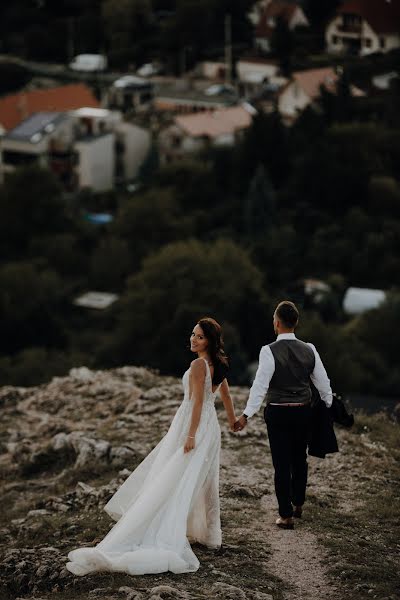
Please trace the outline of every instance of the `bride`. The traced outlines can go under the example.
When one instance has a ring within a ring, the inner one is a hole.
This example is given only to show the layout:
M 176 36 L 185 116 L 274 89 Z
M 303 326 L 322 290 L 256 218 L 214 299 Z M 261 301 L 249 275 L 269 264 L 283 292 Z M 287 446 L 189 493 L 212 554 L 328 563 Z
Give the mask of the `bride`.
M 167 434 L 120 487 L 103 509 L 117 522 L 100 543 L 93 548 L 80 548 L 69 553 L 67 569 L 76 575 L 83 575 L 95 571 L 119 571 L 133 575 L 152 574 L 170 571 L 174 573 L 194 572 L 199 568 L 199 562 L 191 547 L 189 542 L 197 542 L 214 549 L 221 547 L 219 483 L 220 429 L 214 405 L 215 397 L 218 390 L 223 401 L 232 432 L 236 419 L 227 381 L 228 361 L 224 351 L 221 326 L 213 319 L 208 317 L 200 320 L 195 326 L 190 339 L 191 351 L 198 355 L 182 378 L 184 398 L 174 417 Z

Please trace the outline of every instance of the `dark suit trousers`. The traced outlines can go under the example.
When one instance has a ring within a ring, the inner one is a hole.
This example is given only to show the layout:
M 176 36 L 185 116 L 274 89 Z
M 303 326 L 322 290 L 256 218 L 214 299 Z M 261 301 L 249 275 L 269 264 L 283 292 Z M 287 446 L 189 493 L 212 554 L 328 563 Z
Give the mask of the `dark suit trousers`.
M 299 506 L 304 505 L 307 480 L 308 467 L 307 462 L 307 450 L 311 421 L 311 410 L 310 406 L 291 407 L 266 405 L 264 416 L 267 427 L 271 452 L 275 473 L 274 479 L 275 483 L 275 490 L 279 507 L 279 515 L 284 518 L 291 517 L 293 513 L 292 505 Z

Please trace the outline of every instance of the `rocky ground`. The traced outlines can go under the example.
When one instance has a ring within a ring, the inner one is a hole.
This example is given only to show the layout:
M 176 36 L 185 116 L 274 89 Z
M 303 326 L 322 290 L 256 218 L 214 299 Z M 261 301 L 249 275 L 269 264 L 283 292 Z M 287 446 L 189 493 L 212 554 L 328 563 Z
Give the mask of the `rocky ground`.
M 337 431 L 341 452 L 322 460 L 311 458 L 307 506 L 302 521 L 297 521 L 295 531 L 281 531 L 275 527 L 276 505 L 273 490 L 273 474 L 265 427 L 261 415 L 252 419 L 246 431 L 234 435 L 228 431 L 222 406 L 217 406 L 222 430 L 221 501 L 224 544 L 219 552 L 211 552 L 199 546 L 194 549 L 202 565 L 197 573 L 177 576 L 170 574 L 134 578 L 119 574 L 98 573 L 82 578 L 73 577 L 64 567 L 68 550 L 98 542 L 113 524 L 102 508 L 121 483 L 165 433 L 182 398 L 181 383 L 176 378 L 162 377 L 143 368 L 128 367 L 96 373 L 83 367 L 38 388 L 0 388 L 1 423 L 0 428 L 0 535 L 0 600 L 46 599 L 168 600 L 172 599 L 271 600 L 362 600 L 369 598 L 389 600 L 400 599 L 399 484 L 399 427 L 385 416 L 370 418 L 359 414 L 354 429 Z M 247 389 L 233 388 L 232 393 L 239 412 L 245 405 Z

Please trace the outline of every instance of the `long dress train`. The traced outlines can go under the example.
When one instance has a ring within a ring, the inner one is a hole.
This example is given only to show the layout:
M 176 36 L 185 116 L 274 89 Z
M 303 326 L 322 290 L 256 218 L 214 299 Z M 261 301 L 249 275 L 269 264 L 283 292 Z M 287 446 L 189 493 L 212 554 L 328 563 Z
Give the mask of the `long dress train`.
M 103 509 L 118 522 L 95 548 L 82 548 L 71 551 L 68 555 L 67 569 L 76 575 L 83 575 L 95 571 L 119 571 L 134 575 L 161 573 L 167 571 L 175 573 L 193 572 L 199 568 L 199 562 L 188 541 L 197 541 L 211 548 L 218 548 L 221 544 L 219 485 L 220 430 L 214 404 L 217 390 L 212 391 L 212 381 L 209 367 L 206 360 L 206 373 L 203 406 L 199 425 L 196 434 L 196 448 L 185 455 L 183 449 L 190 425 L 193 403 L 189 393 L 189 368 L 183 376 L 184 397 L 165 436 L 120 487 Z

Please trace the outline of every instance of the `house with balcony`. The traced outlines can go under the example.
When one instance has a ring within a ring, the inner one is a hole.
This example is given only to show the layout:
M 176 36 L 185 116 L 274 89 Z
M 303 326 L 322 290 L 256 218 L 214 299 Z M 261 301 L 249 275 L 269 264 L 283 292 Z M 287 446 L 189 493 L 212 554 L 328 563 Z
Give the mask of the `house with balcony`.
M 400 47 L 400 0 L 350 0 L 344 2 L 337 11 L 336 15 L 328 24 L 325 32 L 326 50 L 333 54 L 351 54 L 363 56 L 378 52 L 385 53 Z

